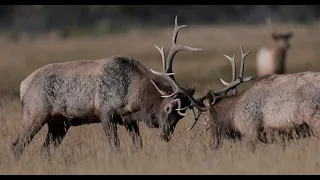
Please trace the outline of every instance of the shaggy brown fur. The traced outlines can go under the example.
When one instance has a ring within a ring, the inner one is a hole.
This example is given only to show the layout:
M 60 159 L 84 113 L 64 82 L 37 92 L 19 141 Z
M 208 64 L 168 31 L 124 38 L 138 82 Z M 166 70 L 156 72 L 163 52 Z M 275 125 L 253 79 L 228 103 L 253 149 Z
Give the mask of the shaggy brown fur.
M 58 147 L 71 126 L 101 122 L 106 135 L 112 148 L 118 151 L 120 143 L 117 132 L 117 124 L 125 125 L 134 142 L 140 147 L 142 146 L 141 136 L 139 132 L 138 121 L 144 120 L 148 126 L 161 129 L 160 137 L 165 141 L 169 141 L 177 123 L 183 116 L 184 111 L 176 111 L 179 107 L 179 103 L 185 107 L 189 102 L 188 98 L 182 95 L 178 95 L 168 98 L 162 98 L 161 95 L 166 95 L 170 94 L 174 91 L 167 80 L 161 76 L 154 74 L 143 66 L 140 62 L 130 57 L 120 56 L 114 56 L 109 58 L 98 60 L 86 60 L 49 64 L 35 71 L 21 82 L 20 87 L 20 95 L 23 111 L 23 116 L 22 129 L 20 134 L 13 144 L 13 150 L 17 159 L 23 152 L 25 147 L 46 123 L 48 126 L 48 133 L 43 146 L 46 150 L 52 142 L 55 147 Z M 168 56 L 168 68 L 164 69 L 168 74 L 172 69 L 172 63 L 175 53 L 183 49 L 179 49 L 172 54 Z M 176 26 L 173 41 L 176 42 L 178 31 L 180 27 L 177 26 L 177 17 L 176 19 Z M 195 89 L 186 90 L 190 95 L 194 95 Z M 162 94 L 154 87 L 153 83 L 157 85 Z

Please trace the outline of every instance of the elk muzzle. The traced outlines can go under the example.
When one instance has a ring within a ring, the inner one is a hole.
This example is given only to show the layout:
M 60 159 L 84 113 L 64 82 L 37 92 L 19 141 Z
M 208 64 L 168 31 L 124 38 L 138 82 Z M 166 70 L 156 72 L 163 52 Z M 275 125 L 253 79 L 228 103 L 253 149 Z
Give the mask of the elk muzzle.
M 176 126 L 167 127 L 169 126 L 162 128 L 160 135 L 160 138 L 165 141 L 168 142 L 172 139 L 172 135 L 174 131 L 175 127 Z

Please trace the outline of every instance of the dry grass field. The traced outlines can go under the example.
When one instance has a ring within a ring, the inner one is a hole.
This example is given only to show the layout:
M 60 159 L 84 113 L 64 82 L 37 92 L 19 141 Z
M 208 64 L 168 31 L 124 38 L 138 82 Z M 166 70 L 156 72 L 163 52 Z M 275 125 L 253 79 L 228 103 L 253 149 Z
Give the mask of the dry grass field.
M 320 174 L 320 140 L 313 138 L 294 141 L 285 148 L 275 144 L 271 145 L 259 144 L 256 153 L 251 153 L 238 142 L 225 142 L 221 149 L 217 151 L 213 151 L 207 148 L 210 133 L 197 136 L 204 127 L 200 123 L 191 131 L 184 130 L 193 123 L 190 114 L 179 122 L 171 142 L 165 143 L 158 139 L 158 130 L 146 128 L 144 123 L 140 124 L 144 145 L 144 149 L 138 152 L 134 151 L 132 142 L 124 127 L 119 126 L 119 135 L 121 143 L 121 152 L 117 154 L 111 153 L 107 141 L 100 124 L 72 127 L 60 147 L 53 152 L 51 161 L 39 152 L 43 143 L 47 129 L 46 125 L 27 147 L 20 161 L 14 161 L 11 145 L 17 136 L 21 125 L 21 108 L 18 93 L 20 81 L 36 69 L 48 63 L 87 59 L 98 59 L 120 54 L 129 55 L 141 61 L 146 67 L 158 70 L 162 68 L 160 55 L 153 45 L 164 45 L 166 52 L 171 44 L 172 28 L 156 29 L 133 30 L 128 33 L 101 37 L 85 37 L 62 40 L 54 36 L 41 37 L 34 41 L 23 40 L 17 43 L 11 42 L 2 37 L 0 41 L 0 174 L 7 174 Z M 270 42 L 269 29 L 263 26 L 197 26 L 190 25 L 181 31 L 178 42 L 183 44 L 205 49 L 199 52 L 181 52 L 177 54 L 176 59 L 173 65 L 177 80 L 184 86 L 195 86 L 197 95 L 204 94 L 209 88 L 216 89 L 221 88 L 220 77 L 227 81 L 231 80 L 231 66 L 229 62 L 223 55 L 240 54 L 239 44 L 242 43 L 245 50 L 252 49 L 252 53 L 247 58 L 245 69 L 245 76 L 255 75 L 255 56 L 260 46 Z M 279 29 L 293 31 L 292 47 L 288 53 L 287 68 L 288 72 L 292 73 L 311 70 L 320 72 L 320 25 L 314 24 L 309 26 L 295 25 L 283 25 Z M 250 87 L 251 83 L 240 85 L 240 91 Z M 236 60 L 239 66 L 240 59 Z

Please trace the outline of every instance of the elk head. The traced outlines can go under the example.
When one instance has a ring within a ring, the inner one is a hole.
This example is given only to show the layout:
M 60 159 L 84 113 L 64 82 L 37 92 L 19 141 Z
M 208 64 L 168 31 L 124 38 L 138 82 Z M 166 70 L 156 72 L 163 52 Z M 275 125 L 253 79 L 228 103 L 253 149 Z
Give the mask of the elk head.
M 160 136 L 162 140 L 168 141 L 170 140 L 174 131 L 175 127 L 179 120 L 185 116 L 187 112 L 185 112 L 187 108 L 180 108 L 183 107 L 188 107 L 190 101 L 188 97 L 183 94 L 188 94 L 188 96 L 193 96 L 196 90 L 193 88 L 186 90 L 179 86 L 178 86 L 182 93 L 181 94 L 175 86 L 168 91 L 164 89 L 161 84 L 153 80 L 151 80 L 152 83 L 164 99 L 162 101 L 161 107 L 159 108 L 156 119 L 159 121 L 159 125 L 161 129 L 161 133 Z M 172 70 L 172 64 L 174 57 L 178 51 L 184 50 L 193 51 L 199 51 L 203 49 L 194 48 L 182 45 L 176 44 L 178 34 L 180 29 L 187 26 L 186 25 L 178 26 L 177 19 L 176 15 L 175 22 L 175 26 L 173 34 L 172 42 L 172 46 L 165 61 L 165 56 L 164 49 L 157 46 L 155 46 L 161 54 L 163 66 L 163 72 L 158 72 L 151 69 L 151 73 L 162 76 L 170 88 L 170 83 L 176 84 L 176 79 L 175 81 L 174 74 L 175 74 Z
M 289 49 L 291 46 L 289 42 L 290 38 L 293 37 L 293 33 L 291 32 L 280 34 L 282 33 L 274 33 L 274 31 L 271 35 L 273 40 L 274 40 L 274 43 L 279 47 L 285 49 Z

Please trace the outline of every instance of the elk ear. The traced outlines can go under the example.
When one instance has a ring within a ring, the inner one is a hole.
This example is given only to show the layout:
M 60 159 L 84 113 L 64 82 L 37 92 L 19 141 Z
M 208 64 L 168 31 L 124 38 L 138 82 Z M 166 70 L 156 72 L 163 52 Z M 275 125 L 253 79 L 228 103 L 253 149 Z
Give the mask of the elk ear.
M 209 100 L 208 99 L 204 99 L 203 104 L 208 107 L 211 106 Z
M 156 81 L 151 80 L 152 83 L 156 89 L 158 90 L 158 91 L 162 96 L 165 96 L 166 95 L 166 92 L 160 89 L 161 87 L 159 85 Z M 160 88 L 159 87 L 160 87 Z
M 194 88 L 190 88 L 186 90 L 189 95 L 192 96 L 193 96 L 195 92 L 195 88 L 193 87 Z

